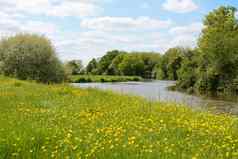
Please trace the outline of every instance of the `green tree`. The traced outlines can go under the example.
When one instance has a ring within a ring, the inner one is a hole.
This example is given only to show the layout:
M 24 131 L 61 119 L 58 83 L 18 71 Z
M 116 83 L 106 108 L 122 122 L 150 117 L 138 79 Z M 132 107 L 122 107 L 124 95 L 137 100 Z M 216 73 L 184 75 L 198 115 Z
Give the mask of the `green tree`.
M 215 91 L 221 88 L 225 88 L 237 75 L 238 65 L 237 66 L 238 46 L 237 42 L 238 38 L 238 25 L 237 20 L 235 16 L 236 8 L 230 6 L 226 7 L 223 6 L 211 12 L 207 15 L 204 21 L 205 26 L 202 32 L 202 34 L 199 40 L 198 45 L 201 52 L 200 63 L 199 62 L 200 68 L 200 74 L 201 78 L 197 84 L 198 87 L 205 87 L 211 91 Z
M 123 74 L 119 68 L 119 66 L 122 62 L 127 53 L 123 52 L 122 53 L 114 58 L 110 66 L 109 65 L 109 69 L 113 72 L 114 75 L 122 75 Z
M 142 77 L 147 78 L 145 79 L 150 79 L 155 78 L 154 69 L 155 67 L 158 63 L 161 57 L 159 53 L 139 53 L 139 54 L 141 57 L 143 61 L 144 65 L 144 69 Z
M 65 64 L 65 68 L 68 74 L 73 75 L 81 74 L 79 73 L 82 71 L 83 67 L 82 61 L 80 60 L 72 60 L 70 61 Z
M 1 40 L 0 45 L 0 59 L 2 67 L 2 72 L 6 75 L 15 77 L 21 79 L 28 79 L 46 83 L 56 82 L 60 82 L 64 80 L 65 76 L 63 66 L 56 56 L 55 51 L 50 41 L 44 37 L 36 35 L 28 34 L 18 34 L 18 35 Z
M 107 52 L 107 54 L 103 56 L 100 60 L 98 64 L 98 73 L 100 74 L 113 75 L 113 70 L 109 69 L 109 67 L 111 64 L 114 58 L 116 58 L 120 53 L 120 51 L 116 50 L 111 51 Z
M 180 69 L 184 52 L 184 50 L 183 48 L 175 47 L 177 48 L 172 48 L 167 51 L 166 52 L 159 61 L 156 67 L 157 69 L 157 79 L 163 80 L 167 79 L 172 80 L 178 80 L 178 70 Z
M 96 75 L 97 73 L 97 66 L 98 64 L 96 59 L 94 57 L 88 64 L 86 68 L 86 72 L 87 74 L 91 74 Z
M 140 56 L 139 56 L 136 54 L 127 54 L 123 59 L 121 63 L 120 62 L 119 67 L 120 73 L 121 71 L 123 75 L 129 75 L 133 76 L 134 75 L 141 76 L 143 75 L 144 67 L 144 63 Z
M 156 75 L 155 74 L 156 78 L 156 79 L 160 80 L 164 80 L 168 79 L 168 68 L 167 70 L 168 59 L 164 56 L 162 56 L 161 59 L 160 59 L 155 67 L 154 71 Z
M 193 88 L 197 80 L 198 76 L 197 77 L 198 60 L 198 56 L 199 54 L 197 49 L 193 50 L 189 49 L 185 49 L 184 52 L 182 61 L 180 69 L 177 71 L 179 79 L 178 86 L 183 89 L 195 88 Z
M 168 66 L 167 64 L 168 72 L 168 78 L 171 80 L 178 80 L 178 76 L 177 72 L 180 68 L 181 66 L 182 58 L 184 51 L 183 53 L 184 49 L 182 48 L 172 48 L 167 51 L 165 56 L 167 56 L 168 60 Z
M 156 53 L 144 52 L 133 52 L 129 53 L 125 52 L 120 52 L 120 55 L 116 56 L 109 67 L 113 72 L 115 75 L 132 74 L 136 75 L 141 76 L 144 78 L 153 78 L 153 72 L 154 68 L 158 62 L 158 61 L 160 58 L 160 54 Z M 142 64 L 143 62 L 143 70 L 137 71 L 134 70 L 135 67 L 132 67 L 132 65 L 138 65 L 138 62 L 134 60 L 136 59 Z M 125 69 L 122 69 L 122 64 L 124 68 Z M 125 68 L 127 68 L 127 71 L 125 72 L 126 69 Z M 133 70 L 128 70 L 130 68 Z M 137 72 L 137 74 L 134 73 Z M 129 61 L 131 62 L 128 62 Z

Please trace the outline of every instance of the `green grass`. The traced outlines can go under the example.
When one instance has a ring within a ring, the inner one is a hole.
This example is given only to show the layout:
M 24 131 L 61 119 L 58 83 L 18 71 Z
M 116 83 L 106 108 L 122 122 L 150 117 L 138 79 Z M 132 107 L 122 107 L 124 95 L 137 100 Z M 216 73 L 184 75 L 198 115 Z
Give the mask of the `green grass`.
M 45 85 L 27 82 L 6 78 L 0 76 L 0 159 L 6 159 L 10 158 L 17 159 L 46 159 L 50 158 L 61 159 L 126 159 L 220 159 L 238 159 L 238 122 L 237 118 L 226 115 L 213 115 L 209 113 L 201 112 L 195 112 L 188 108 L 180 106 L 178 107 L 173 104 L 157 103 L 151 103 L 141 98 L 117 94 L 107 91 L 101 91 L 93 89 L 86 89 L 86 90 L 75 88 L 65 85 Z
M 70 77 L 70 82 L 74 83 L 78 83 L 95 82 L 120 82 L 137 81 L 142 81 L 143 79 L 141 77 L 137 76 L 117 76 L 101 75 L 75 75 Z

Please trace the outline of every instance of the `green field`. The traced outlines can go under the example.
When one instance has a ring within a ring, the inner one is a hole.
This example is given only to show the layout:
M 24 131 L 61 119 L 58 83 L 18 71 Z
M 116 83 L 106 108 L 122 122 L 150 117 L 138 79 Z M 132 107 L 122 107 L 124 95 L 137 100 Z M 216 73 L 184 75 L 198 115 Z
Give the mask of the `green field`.
M 99 82 L 120 82 L 137 81 L 142 81 L 143 79 L 141 77 L 137 76 L 117 76 L 101 75 L 74 75 L 70 77 L 70 82 L 75 83 L 82 83 Z
M 108 91 L 101 91 L 93 89 L 86 89 L 86 90 L 75 88 L 65 85 L 46 85 L 27 82 L 6 78 L 0 76 L 0 159 L 6 159 L 10 158 L 17 159 L 46 159 L 50 158 L 61 159 L 136 159 L 230 159 L 238 159 L 238 122 L 237 118 L 226 115 L 213 115 L 209 113 L 201 112 L 195 112 L 188 108 L 172 104 L 158 103 L 151 103 L 141 98 L 116 94 Z

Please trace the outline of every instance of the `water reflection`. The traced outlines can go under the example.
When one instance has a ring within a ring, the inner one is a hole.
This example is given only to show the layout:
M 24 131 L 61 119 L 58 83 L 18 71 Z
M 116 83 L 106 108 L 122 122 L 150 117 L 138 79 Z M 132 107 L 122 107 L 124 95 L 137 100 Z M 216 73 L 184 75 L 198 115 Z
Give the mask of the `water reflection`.
M 174 85 L 176 83 L 173 81 L 153 81 L 151 82 L 133 82 L 111 83 L 93 83 L 75 84 L 72 85 L 83 88 L 97 88 L 107 90 L 107 89 L 116 91 L 122 93 L 126 94 L 130 94 L 142 96 L 150 100 L 158 100 L 166 102 L 174 102 L 180 104 L 185 104 L 190 106 L 194 108 L 205 109 L 207 109 L 215 112 L 216 113 L 230 113 L 236 115 L 238 115 L 238 102 L 233 102 L 215 98 L 191 95 L 186 94 L 181 92 L 173 91 L 168 90 L 167 87 Z M 235 101 L 238 101 L 236 98 Z

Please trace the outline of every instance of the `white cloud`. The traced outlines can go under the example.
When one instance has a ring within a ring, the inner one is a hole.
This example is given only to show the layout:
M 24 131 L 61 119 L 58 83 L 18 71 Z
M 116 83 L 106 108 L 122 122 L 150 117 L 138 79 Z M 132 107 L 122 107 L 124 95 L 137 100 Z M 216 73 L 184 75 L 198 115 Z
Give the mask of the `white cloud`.
M 20 27 L 23 32 L 28 32 L 41 34 L 50 35 L 54 34 L 58 31 L 58 27 L 52 23 L 37 21 L 29 21 L 21 23 L 21 27 Z
M 169 32 L 173 37 L 169 43 L 169 47 L 181 46 L 188 47 L 195 47 L 197 44 L 197 40 L 203 28 L 204 27 L 202 23 L 198 22 L 195 22 L 189 25 L 183 26 L 177 26 L 173 28 L 170 29 Z
M 175 34 L 179 35 L 183 34 L 181 35 L 186 34 L 196 34 L 200 33 L 203 27 L 203 24 L 199 22 L 196 22 L 189 25 L 185 26 L 178 26 L 170 29 L 169 31 L 171 34 Z
M 166 10 L 178 13 L 185 13 L 194 11 L 198 9 L 198 6 L 192 1 L 194 0 L 165 0 L 167 1 L 163 4 L 163 8 Z
M 64 1 L 64 2 L 58 5 L 51 7 L 51 9 L 47 11 L 47 14 L 51 16 L 63 16 L 61 17 L 70 16 L 77 16 L 81 17 L 90 16 L 94 16 L 100 13 L 102 9 L 94 3 L 76 2 L 68 1 Z
M 101 1 L 97 0 L 12 0 L 6 1 L 0 0 L 0 4 L 2 11 L 9 13 L 9 14 L 13 12 L 20 12 L 26 14 L 42 15 L 53 16 L 65 17 L 66 16 L 72 16 L 79 17 L 92 16 L 100 14 L 103 9 L 100 5 L 106 1 L 104 0 Z
M 59 57 L 63 60 L 78 59 L 82 59 L 85 64 L 94 57 L 100 57 L 105 54 L 106 51 L 116 49 L 130 51 L 154 51 L 162 53 L 170 47 L 173 47 L 178 45 L 187 46 L 194 46 L 197 38 L 196 33 L 201 26 L 198 22 L 187 26 L 177 26 L 171 29 L 167 32 L 172 22 L 169 20 L 164 21 L 147 17 L 129 18 L 131 17 L 103 17 L 86 19 L 82 19 L 81 26 L 83 22 L 82 31 L 71 31 L 63 30 L 53 23 L 42 21 L 30 20 L 26 18 L 20 18 L 15 16 L 11 16 L 0 12 L 0 33 L 11 34 L 24 31 L 43 34 L 50 38 L 55 46 Z
M 21 19 L 22 17 L 18 18 L 20 17 L 17 15 L 10 15 L 0 12 L 0 27 L 1 25 L 0 32 L 0 37 L 4 36 L 8 36 L 16 33 L 23 32 L 35 33 L 42 34 L 49 36 L 56 33 L 57 32 L 58 28 L 55 24 L 47 22 L 40 21 L 34 20 L 29 20 Z
M 56 49 L 59 56 L 62 60 L 79 59 L 83 60 L 85 65 L 92 57 L 99 57 L 105 54 L 106 51 L 116 49 L 130 51 L 154 51 L 163 53 L 167 49 L 176 45 L 185 45 L 194 46 L 195 44 L 198 33 L 202 27 L 200 23 L 195 23 L 185 26 L 178 26 L 171 28 L 174 23 L 170 20 L 162 20 L 158 18 L 146 17 L 112 17 L 108 16 L 104 17 L 98 17 L 98 16 L 102 10 L 102 3 L 113 1 L 111 0 L 29 0 L 0 0 L 1 11 L 0 12 L 0 36 L 14 34 L 18 32 L 26 32 L 43 34 L 50 38 Z M 69 29 L 65 19 L 57 19 L 51 22 L 48 20 L 49 16 L 65 17 L 70 16 L 83 18 L 79 21 L 75 21 Z M 87 17 L 89 16 L 96 16 L 94 17 Z
M 97 17 L 99 18 L 87 19 L 82 20 L 81 25 L 82 28 L 93 29 L 99 30 L 116 31 L 135 30 L 133 31 L 142 30 L 151 30 L 155 29 L 168 28 L 171 24 L 172 22 L 169 20 L 165 20 L 153 19 L 149 17 L 140 17 L 136 18 L 126 17 Z
M 25 9 L 34 8 L 34 9 L 38 7 L 42 8 L 43 6 L 45 7 L 49 7 L 50 5 L 50 1 L 48 0 L 33 0 L 35 1 L 29 0 L 16 0 L 15 3 L 18 8 L 23 10 Z
M 185 35 L 180 35 L 176 36 L 172 39 L 169 42 L 168 49 L 172 47 L 182 46 L 183 47 L 195 47 L 197 44 L 197 37 L 193 35 L 183 34 Z
M 161 53 L 167 49 L 167 45 L 169 41 L 166 34 L 162 34 L 158 31 L 148 32 L 139 32 L 141 33 L 133 32 L 129 32 L 125 31 L 119 32 L 104 31 L 96 30 L 89 30 L 91 31 L 86 31 L 78 33 L 73 32 L 69 33 L 70 32 L 65 32 L 56 38 L 54 42 L 58 52 L 61 59 L 65 60 L 76 59 L 82 59 L 86 65 L 87 62 L 93 58 L 97 58 L 103 56 L 107 51 L 116 49 L 120 50 L 131 51 L 150 51 L 161 52 Z

